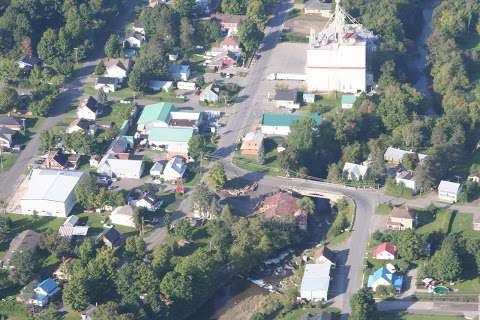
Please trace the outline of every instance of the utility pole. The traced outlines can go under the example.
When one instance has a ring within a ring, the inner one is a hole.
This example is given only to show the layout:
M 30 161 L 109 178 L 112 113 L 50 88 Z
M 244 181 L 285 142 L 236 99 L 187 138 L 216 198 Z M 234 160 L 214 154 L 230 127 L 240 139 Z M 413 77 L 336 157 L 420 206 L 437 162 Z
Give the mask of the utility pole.
M 25 137 L 26 134 L 26 125 L 25 127 L 26 119 L 24 118 L 21 119 L 23 127 L 23 133 Z

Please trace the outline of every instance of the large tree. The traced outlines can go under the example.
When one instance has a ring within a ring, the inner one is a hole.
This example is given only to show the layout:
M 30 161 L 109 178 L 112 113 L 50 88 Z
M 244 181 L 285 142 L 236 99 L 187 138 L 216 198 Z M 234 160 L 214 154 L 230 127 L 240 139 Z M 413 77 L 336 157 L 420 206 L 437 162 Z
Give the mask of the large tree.
M 227 14 L 242 15 L 246 13 L 247 7 L 247 2 L 249 1 L 243 0 L 222 0 L 221 3 L 221 8 L 223 13 Z
M 435 278 L 444 281 L 456 281 L 460 277 L 462 270 L 462 265 L 460 260 L 459 251 L 460 249 L 458 245 L 457 240 L 455 236 L 449 236 L 443 241 L 441 249 L 436 252 L 435 253 L 430 262 L 431 267 L 432 266 Z
M 62 299 L 65 304 L 75 310 L 80 311 L 84 310 L 89 304 L 89 299 L 87 285 L 83 279 L 78 279 L 74 278 L 65 284 L 62 294 Z
M 265 34 L 260 30 L 255 22 L 251 20 L 246 20 L 240 24 L 239 31 L 238 35 L 241 43 L 242 49 L 242 53 L 245 58 L 249 58 L 257 49 L 261 42 Z
M 14 252 L 11 258 L 10 265 L 12 267 L 10 270 L 9 279 L 13 282 L 17 284 L 24 285 L 30 281 L 37 267 L 38 261 L 34 256 L 34 252 L 30 250 L 24 251 L 18 251 Z
M 401 258 L 407 261 L 412 262 L 420 258 L 422 251 L 422 242 L 419 236 L 415 234 L 413 230 L 408 229 L 401 232 L 399 236 L 396 244 L 399 254 Z
M 18 96 L 17 91 L 13 89 L 8 87 L 4 87 L 0 89 L 0 113 L 4 113 L 10 111 L 15 107 L 18 107 Z
M 351 312 L 350 317 L 351 320 L 374 320 L 378 319 L 377 309 L 375 301 L 371 292 L 369 292 L 367 288 L 361 288 L 358 292 L 353 295 L 350 301 Z
M 216 162 L 209 171 L 207 175 L 208 179 L 210 183 L 216 190 L 220 189 L 224 186 L 227 181 L 227 177 L 223 166 L 221 162 Z

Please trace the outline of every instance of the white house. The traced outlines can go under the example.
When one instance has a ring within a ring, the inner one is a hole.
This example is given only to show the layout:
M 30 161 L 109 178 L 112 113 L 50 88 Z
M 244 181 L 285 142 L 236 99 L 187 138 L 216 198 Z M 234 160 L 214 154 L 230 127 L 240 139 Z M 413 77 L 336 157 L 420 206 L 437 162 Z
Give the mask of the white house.
M 415 159 L 415 158 L 420 162 L 424 160 L 427 156 L 426 154 L 416 153 L 412 151 L 408 151 L 393 147 L 389 146 L 391 147 L 388 147 L 384 155 L 384 159 L 389 162 L 397 165 L 402 163 L 403 159 L 404 156 L 407 155 L 412 158 Z
M 96 90 L 103 89 L 103 91 L 107 93 L 111 92 L 115 92 L 118 89 L 119 85 L 119 79 L 114 77 L 98 77 L 96 81 L 95 88 Z
M 97 171 L 99 174 L 111 177 L 124 178 L 136 179 L 140 179 L 143 173 L 144 169 L 144 165 L 143 158 L 138 158 L 132 159 L 129 157 L 123 157 L 110 152 L 106 152 L 108 153 L 103 157 L 98 166 Z
M 82 99 L 77 110 L 77 117 L 80 119 L 92 120 L 96 120 L 97 118 L 101 113 L 101 109 L 99 104 L 96 99 L 91 96 L 83 98 Z
M 183 178 L 184 175 L 187 168 L 187 166 L 183 158 L 181 157 L 173 157 L 173 158 L 169 160 L 165 166 L 165 167 L 162 174 L 162 178 L 167 181 L 176 181 L 179 179 Z
M 144 208 L 148 210 L 150 212 L 154 212 L 158 210 L 162 206 L 163 202 L 162 200 L 158 198 L 155 194 L 149 192 L 145 192 L 142 197 L 136 200 L 132 200 L 129 204 L 138 208 Z
M 300 288 L 300 294 L 301 298 L 311 301 L 328 301 L 328 292 L 330 280 L 330 275 L 331 263 L 323 263 L 321 264 L 308 264 L 306 265 Z
M 401 171 L 396 173 L 395 182 L 398 184 L 402 184 L 407 188 L 411 189 L 414 193 L 418 191 L 418 189 L 415 178 L 415 173 L 412 171 Z
M 460 183 L 456 183 L 444 180 L 442 180 L 439 185 L 438 188 L 438 196 L 439 200 L 447 202 L 453 203 L 458 201 L 458 197 L 462 190 L 462 187 Z
M 279 108 L 296 109 L 300 108 L 300 105 L 297 100 L 297 90 L 289 90 L 287 91 L 277 91 L 275 96 L 274 99 L 276 107 Z
M 115 78 L 118 79 L 119 84 L 120 83 L 124 82 L 123 81 L 127 76 L 129 71 L 130 71 L 132 63 L 129 59 L 110 59 L 106 62 L 105 67 L 106 65 L 105 77 Z
M 114 209 L 111 214 L 110 216 L 110 220 L 112 224 L 121 225 L 123 226 L 135 228 L 134 218 L 133 220 L 134 211 L 133 207 L 129 205 L 124 205 L 126 206 L 121 206 Z
M 60 289 L 57 282 L 50 278 L 49 278 L 39 283 L 37 287 L 33 290 L 35 295 L 30 302 L 35 305 L 42 307 L 44 307 L 48 305 L 50 299 L 60 291 Z
M 80 171 L 67 170 L 33 169 L 28 182 L 28 188 L 21 200 L 21 213 L 27 215 L 31 215 L 35 214 L 43 216 L 67 217 L 74 206 L 76 202 L 74 190 L 75 186 L 83 179 L 84 173 Z
M 186 65 L 185 65 L 174 64 L 170 65 L 169 70 L 171 74 L 172 79 L 175 81 L 188 81 L 188 80 L 190 76 L 190 66 Z
M 156 92 L 159 91 L 163 91 L 168 92 L 172 90 L 173 86 L 173 82 L 171 81 L 151 80 L 148 85 L 149 89 Z
M 368 170 L 368 166 L 366 165 L 361 165 L 353 163 L 347 162 L 346 162 L 343 169 L 343 172 L 347 174 L 349 180 L 350 180 L 354 179 L 358 181 L 363 179 L 365 176 Z
M 124 43 L 128 43 L 129 47 L 135 49 L 139 49 L 145 41 L 146 39 L 144 35 L 142 33 L 138 32 L 134 32 L 127 34 Z
M 381 260 L 393 260 L 396 258 L 397 254 L 397 249 L 393 244 L 386 242 L 384 242 L 377 247 L 372 251 L 372 255 L 374 259 Z

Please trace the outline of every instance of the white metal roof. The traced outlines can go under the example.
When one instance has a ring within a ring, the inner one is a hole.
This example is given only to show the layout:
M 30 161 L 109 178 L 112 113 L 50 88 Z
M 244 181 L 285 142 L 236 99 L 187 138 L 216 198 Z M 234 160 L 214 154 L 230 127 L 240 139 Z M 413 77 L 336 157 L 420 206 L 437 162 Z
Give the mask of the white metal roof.
M 331 263 L 323 263 L 321 264 L 306 264 L 305 269 L 301 284 L 301 291 L 307 290 L 308 291 L 328 291 L 330 279 L 330 273 Z
M 384 155 L 385 158 L 388 158 L 397 159 L 401 161 L 402 160 L 404 155 L 407 154 L 413 153 L 413 152 L 400 149 L 392 147 L 388 147 Z
M 46 200 L 60 202 L 64 202 L 71 193 L 84 174 L 83 172 L 79 171 L 54 170 L 48 169 L 33 169 L 31 175 L 27 192 L 23 195 L 22 200 Z
M 444 180 L 442 180 L 439 185 L 438 187 L 438 191 L 446 192 L 451 193 L 455 193 L 455 194 L 459 192 L 461 185 L 461 184 L 448 181 Z
M 368 166 L 364 165 L 355 164 L 355 163 L 346 162 L 343 169 L 344 173 L 346 171 L 350 174 L 355 174 L 353 175 L 364 177 L 368 169 Z
M 259 132 L 249 132 L 245 135 L 244 140 L 245 141 L 255 141 L 259 142 L 263 141 L 265 135 L 263 133 Z

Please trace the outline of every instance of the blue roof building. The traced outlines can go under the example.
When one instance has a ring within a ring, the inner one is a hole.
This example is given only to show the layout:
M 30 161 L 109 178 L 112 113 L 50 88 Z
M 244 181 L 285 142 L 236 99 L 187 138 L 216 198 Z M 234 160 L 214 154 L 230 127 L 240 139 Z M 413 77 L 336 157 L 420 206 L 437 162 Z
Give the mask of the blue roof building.
M 33 304 L 40 306 L 46 306 L 48 303 L 50 298 L 52 297 L 60 291 L 60 289 L 57 282 L 50 278 L 49 278 L 38 284 L 38 286 L 34 289 L 35 295 L 36 296 L 32 299 Z
M 373 289 L 373 291 L 376 291 L 377 287 L 381 285 L 388 286 L 392 285 L 397 291 L 401 291 L 403 286 L 403 275 L 390 272 L 387 268 L 383 267 L 377 270 L 369 276 L 367 286 L 368 287 Z

